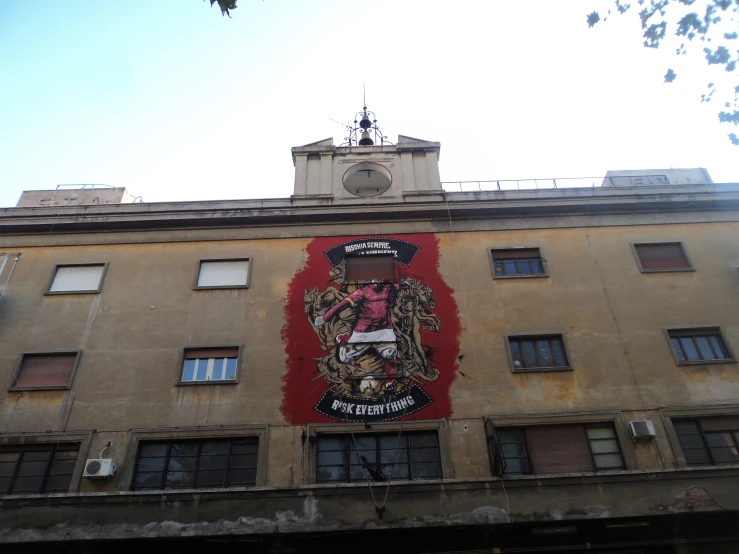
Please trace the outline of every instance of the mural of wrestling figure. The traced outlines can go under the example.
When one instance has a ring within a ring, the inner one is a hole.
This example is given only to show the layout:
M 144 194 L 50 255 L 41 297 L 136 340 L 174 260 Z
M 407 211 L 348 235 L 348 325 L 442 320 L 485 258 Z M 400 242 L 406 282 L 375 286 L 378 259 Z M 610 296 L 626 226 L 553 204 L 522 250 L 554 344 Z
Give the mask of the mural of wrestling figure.
M 315 318 L 314 324 L 319 327 L 349 305 L 358 308 L 357 320 L 351 334 L 344 333 L 336 337 L 339 347 L 338 352 L 341 363 L 349 363 L 370 349 L 374 349 L 386 362 L 385 372 L 388 377 L 393 378 L 397 376 L 397 364 L 396 357 L 397 351 L 396 338 L 390 317 L 390 311 L 394 294 L 397 290 L 409 288 L 409 284 L 404 282 L 399 284 L 380 282 L 370 282 L 355 290 L 323 315 Z

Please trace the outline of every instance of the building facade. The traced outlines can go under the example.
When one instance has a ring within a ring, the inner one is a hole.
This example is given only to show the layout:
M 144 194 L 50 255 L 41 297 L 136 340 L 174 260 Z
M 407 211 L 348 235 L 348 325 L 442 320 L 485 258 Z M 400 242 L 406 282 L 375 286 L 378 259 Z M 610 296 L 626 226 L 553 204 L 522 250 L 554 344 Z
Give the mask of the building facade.
M 736 552 L 739 491 L 739 184 L 716 184 L 662 171 L 634 185 L 629 172 L 619 172 L 619 181 L 587 188 L 445 192 L 438 172 L 440 144 L 400 136 L 397 144 L 335 147 L 330 139 L 294 149 L 295 194 L 288 199 L 122 204 L 125 193 L 81 194 L 36 191 L 13 208 L 0 210 L 0 381 L 8 384 L 0 405 L 0 534 L 4 551 L 109 551 L 151 545 L 196 551 L 208 547 L 264 552 L 336 550 L 406 552 Z

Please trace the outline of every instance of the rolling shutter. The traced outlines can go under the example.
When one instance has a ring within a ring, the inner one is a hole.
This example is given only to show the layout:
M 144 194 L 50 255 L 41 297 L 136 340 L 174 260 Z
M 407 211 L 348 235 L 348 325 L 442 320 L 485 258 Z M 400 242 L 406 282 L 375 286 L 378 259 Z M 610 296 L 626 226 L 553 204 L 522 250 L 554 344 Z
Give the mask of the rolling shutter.
M 585 430 L 582 425 L 545 425 L 525 428 L 526 440 L 533 473 L 538 474 L 549 474 L 583 472 L 590 472 L 594 470 Z

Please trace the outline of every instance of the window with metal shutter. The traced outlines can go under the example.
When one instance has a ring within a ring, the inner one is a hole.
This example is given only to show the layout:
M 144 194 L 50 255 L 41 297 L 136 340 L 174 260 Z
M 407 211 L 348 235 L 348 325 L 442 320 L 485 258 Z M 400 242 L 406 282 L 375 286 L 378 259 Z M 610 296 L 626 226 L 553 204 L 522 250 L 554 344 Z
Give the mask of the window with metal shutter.
M 397 277 L 394 255 L 367 255 L 365 256 L 350 256 L 346 258 L 345 275 L 345 281 L 395 281 Z
M 659 244 L 638 244 L 634 246 L 640 261 L 643 270 L 691 269 L 691 267 L 684 253 L 681 243 L 661 243 Z
M 594 470 L 586 433 L 583 425 L 547 425 L 529 427 L 525 429 L 527 446 L 532 467 L 532 473 L 539 474 L 549 474 L 583 472 L 590 472 Z
M 71 378 L 77 358 L 77 353 L 64 353 L 60 354 L 24 354 L 20 369 L 12 388 L 26 389 L 51 387 L 60 388 L 65 388 L 69 386 Z

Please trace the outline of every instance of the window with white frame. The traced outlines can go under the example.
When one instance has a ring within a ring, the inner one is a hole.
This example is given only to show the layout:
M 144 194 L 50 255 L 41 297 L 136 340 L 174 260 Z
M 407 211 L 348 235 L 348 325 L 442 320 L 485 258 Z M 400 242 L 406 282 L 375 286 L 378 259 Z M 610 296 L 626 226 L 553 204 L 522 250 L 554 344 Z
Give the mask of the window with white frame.
M 244 259 L 214 260 L 201 260 L 199 266 L 197 279 L 195 288 L 247 288 L 249 283 L 250 258 L 242 258 Z
M 217 348 L 202 348 L 185 350 L 184 360 L 180 382 L 184 383 L 205 382 L 232 382 L 236 380 L 238 361 L 239 347 L 219 347 Z
M 57 265 L 47 293 L 95 293 L 99 292 L 106 266 L 103 262 L 98 264 Z

